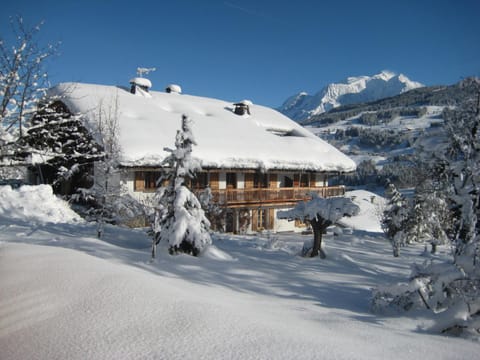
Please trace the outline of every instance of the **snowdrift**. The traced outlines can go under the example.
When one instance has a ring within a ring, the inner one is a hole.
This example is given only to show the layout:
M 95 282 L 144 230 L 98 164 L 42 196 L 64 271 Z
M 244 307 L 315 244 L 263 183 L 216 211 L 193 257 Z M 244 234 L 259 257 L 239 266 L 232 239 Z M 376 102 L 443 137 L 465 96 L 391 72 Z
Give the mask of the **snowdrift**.
M 50 185 L 43 185 L 33 186 L 25 185 L 17 189 L 13 189 L 9 186 L 0 186 L 0 217 L 26 222 L 41 224 L 52 223 L 76 223 L 83 222 L 82 218 L 72 210 L 67 202 L 55 196 Z

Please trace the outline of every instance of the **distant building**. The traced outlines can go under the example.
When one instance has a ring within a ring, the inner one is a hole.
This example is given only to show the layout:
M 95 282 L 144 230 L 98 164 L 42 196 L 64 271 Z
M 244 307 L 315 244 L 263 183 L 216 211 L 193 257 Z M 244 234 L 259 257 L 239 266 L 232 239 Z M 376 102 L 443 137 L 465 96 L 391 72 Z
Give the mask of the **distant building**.
M 169 85 L 164 92 L 151 91 L 151 81 L 143 78 L 133 78 L 130 88 L 77 83 L 63 83 L 51 88 L 50 95 L 61 95 L 61 101 L 71 114 L 80 114 L 85 127 L 91 129 L 103 107 L 115 106 L 119 124 L 119 138 L 122 151 L 121 164 L 124 170 L 119 181 L 123 181 L 132 195 L 139 199 L 151 196 L 155 189 L 162 161 L 167 155 L 163 148 L 174 148 L 175 133 L 180 128 L 182 113 L 193 119 L 193 132 L 198 145 L 194 146 L 192 156 L 200 160 L 203 170 L 190 182 L 190 186 L 197 194 L 210 185 L 215 202 L 225 208 L 225 230 L 229 232 L 247 231 L 254 232 L 263 230 L 286 231 L 300 229 L 301 224 L 276 219 L 277 210 L 291 207 L 300 200 L 308 198 L 311 191 L 327 196 L 344 195 L 344 186 L 329 186 L 328 179 L 330 175 L 355 171 L 355 163 L 345 155 L 296 123 L 275 110 L 246 101 L 232 103 L 220 100 L 182 94 L 179 85 Z

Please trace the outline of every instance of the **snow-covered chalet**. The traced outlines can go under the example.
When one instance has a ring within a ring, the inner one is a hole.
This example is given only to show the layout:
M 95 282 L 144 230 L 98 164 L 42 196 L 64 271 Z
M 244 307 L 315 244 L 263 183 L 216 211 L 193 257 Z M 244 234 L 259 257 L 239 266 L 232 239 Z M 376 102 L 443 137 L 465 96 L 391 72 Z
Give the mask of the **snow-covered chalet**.
M 80 114 L 87 129 L 92 127 L 101 112 L 114 109 L 119 125 L 118 134 L 121 151 L 122 181 L 133 196 L 140 200 L 153 194 L 162 161 L 167 155 L 163 148 L 174 148 L 175 136 L 184 113 L 193 120 L 193 133 L 198 145 L 193 147 L 192 156 L 200 160 L 202 169 L 190 183 L 191 189 L 199 193 L 209 185 L 215 202 L 225 209 L 225 231 L 230 232 L 244 231 L 253 232 L 265 230 L 278 231 L 289 231 L 301 228 L 302 224 L 275 219 L 277 210 L 293 207 L 297 201 L 308 198 L 308 193 L 315 192 L 326 197 L 344 195 L 344 186 L 329 186 L 328 180 L 331 175 L 355 171 L 355 164 L 351 159 L 298 124 L 275 110 L 246 101 L 234 102 L 183 94 L 179 85 L 170 85 L 163 92 L 151 91 L 151 82 L 144 78 L 133 78 L 129 87 L 107 86 L 78 83 L 62 83 L 52 88 L 49 94 L 60 96 L 61 107 L 73 114 Z

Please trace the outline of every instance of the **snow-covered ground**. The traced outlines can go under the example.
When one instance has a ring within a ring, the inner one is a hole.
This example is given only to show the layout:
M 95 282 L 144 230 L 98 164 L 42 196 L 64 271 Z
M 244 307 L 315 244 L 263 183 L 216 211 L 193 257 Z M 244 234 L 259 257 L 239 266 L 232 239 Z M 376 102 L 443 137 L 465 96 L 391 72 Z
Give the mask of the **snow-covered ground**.
M 324 241 L 327 259 L 305 259 L 297 255 L 306 236 L 295 234 L 251 236 L 216 235 L 213 247 L 200 258 L 180 255 L 172 257 L 162 250 L 154 263 L 149 262 L 150 242 L 142 231 L 107 227 L 105 240 L 95 239 L 95 226 L 81 221 L 64 203 L 53 196 L 47 187 L 25 187 L 13 192 L 9 187 L 0 187 L 0 359 L 347 359 L 476 359 L 480 351 L 480 342 L 434 335 L 428 330 L 433 321 L 424 313 L 417 313 L 416 318 L 400 316 L 389 317 L 372 314 L 369 310 L 370 289 L 378 285 L 403 280 L 408 275 L 410 261 L 422 261 L 422 247 L 410 247 L 402 251 L 402 258 L 392 258 L 390 247 L 375 225 L 375 201 L 371 203 L 370 192 L 354 193 L 356 203 L 365 205 L 359 217 L 348 219 L 354 234 L 326 235 Z M 444 256 L 449 249 L 440 249 Z

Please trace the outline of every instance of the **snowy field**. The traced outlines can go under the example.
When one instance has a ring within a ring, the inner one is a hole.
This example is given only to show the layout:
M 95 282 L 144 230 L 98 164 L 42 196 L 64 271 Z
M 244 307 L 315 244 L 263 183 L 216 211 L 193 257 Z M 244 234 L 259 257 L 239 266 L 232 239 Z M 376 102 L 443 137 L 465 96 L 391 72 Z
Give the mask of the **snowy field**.
M 103 242 L 95 238 L 95 226 L 84 222 L 61 201 L 55 198 L 48 186 L 24 187 L 17 191 L 0 186 L 0 359 L 347 359 L 478 359 L 480 342 L 436 335 L 429 330 L 433 320 L 422 312 L 410 317 L 376 315 L 369 311 L 370 289 L 375 286 L 404 280 L 409 275 L 409 264 L 413 261 L 421 262 L 423 247 L 408 247 L 399 258 L 394 258 L 375 221 L 375 205 L 366 191 L 355 192 L 355 200 L 363 208 L 358 217 L 344 221 L 352 230 L 337 236 L 330 233 L 323 238 L 327 259 L 305 259 L 297 255 L 308 235 L 287 234 L 267 236 L 246 236 L 216 235 L 213 247 L 200 258 L 181 255 L 173 257 L 161 250 L 157 261 L 149 263 L 150 243 L 144 232 L 108 227 Z M 442 248 L 439 256 L 445 255 L 448 249 Z

